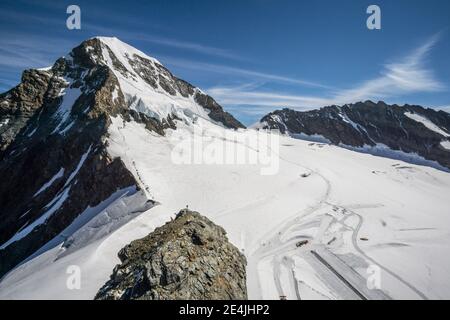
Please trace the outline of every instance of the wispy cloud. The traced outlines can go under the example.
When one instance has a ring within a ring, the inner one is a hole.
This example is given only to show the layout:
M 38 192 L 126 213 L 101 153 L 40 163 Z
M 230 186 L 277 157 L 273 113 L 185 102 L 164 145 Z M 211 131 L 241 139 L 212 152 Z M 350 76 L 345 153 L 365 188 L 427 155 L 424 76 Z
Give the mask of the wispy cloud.
M 333 89 L 332 87 L 319 83 L 311 81 L 295 78 L 274 74 L 262 72 L 224 65 L 207 63 L 175 58 L 165 57 L 162 61 L 166 64 L 186 69 L 191 69 L 222 74 L 232 75 L 247 78 L 247 79 L 271 81 L 280 83 L 286 83 L 304 86 L 326 89 Z
M 253 90 L 254 89 L 247 89 L 248 85 L 221 87 L 214 87 L 207 90 L 207 92 L 221 103 L 221 104 L 231 106 L 243 113 L 256 115 L 266 113 L 273 110 L 274 107 L 288 107 L 296 109 L 308 109 L 315 108 L 331 104 L 331 99 L 312 96 L 288 94 Z
M 37 23 L 45 25 L 54 25 L 65 26 L 65 19 L 57 19 L 48 15 L 40 15 L 32 14 L 25 12 L 18 11 L 12 10 L 2 10 L 0 13 L 0 19 L 6 22 L 10 21 L 19 22 L 24 24 L 31 23 Z
M 340 91 L 336 93 L 333 99 L 340 103 L 345 103 L 357 100 L 370 99 L 379 99 L 417 92 L 436 92 L 444 89 L 444 87 L 435 77 L 431 70 L 426 69 L 424 61 L 427 55 L 437 42 L 440 36 L 438 34 L 432 37 L 421 46 L 405 57 L 402 61 L 388 64 L 385 65 L 384 69 L 379 77 L 372 79 L 352 89 Z
M 117 36 L 126 41 L 130 41 L 131 40 L 156 44 L 162 46 L 170 47 L 178 49 L 185 50 L 206 55 L 235 60 L 248 60 L 240 55 L 229 50 L 221 48 L 210 46 L 197 42 L 185 41 L 165 36 L 158 36 L 150 34 L 144 34 L 137 32 L 132 32 L 124 31 L 123 28 L 119 30 L 117 29 L 105 28 L 105 27 L 90 23 L 84 23 L 83 28 L 87 30 L 98 34 L 99 35 L 104 35 L 104 34 Z
M 61 49 L 65 48 L 69 49 L 77 44 L 67 42 L 62 34 L 50 38 L 44 35 L 28 34 L 5 35 L 1 41 L 3 50 L 0 48 L 0 66 L 9 68 L 14 67 L 22 69 L 32 67 L 41 67 L 51 64 L 56 57 L 64 54 Z M 192 42 L 169 37 L 160 34 L 156 35 L 141 32 L 143 25 L 135 21 L 125 22 L 126 27 L 111 26 L 105 27 L 95 22 L 83 20 L 82 31 L 91 36 L 100 35 L 116 36 L 127 42 L 155 43 L 155 47 L 162 46 L 179 49 L 180 57 L 184 50 L 206 56 L 238 61 L 247 61 L 248 59 L 240 54 L 227 49 L 206 45 L 199 42 Z M 162 57 L 161 61 L 167 64 L 184 68 L 235 76 L 238 78 L 281 83 L 324 89 L 333 89 L 332 87 L 312 81 L 281 75 L 258 71 L 221 64 L 189 60 L 177 58 Z M 53 26 L 64 26 L 65 20 L 8 10 L 0 13 L 0 17 L 5 20 L 26 21 Z M 137 32 L 130 30 L 138 30 Z
M 247 60 L 241 56 L 234 53 L 228 50 L 223 49 L 204 45 L 199 43 L 192 42 L 182 41 L 175 39 L 158 37 L 154 36 L 144 35 L 138 35 L 134 37 L 138 40 L 176 48 L 188 50 L 207 55 L 215 56 L 229 59 L 238 60 Z
M 422 92 L 433 92 L 445 90 L 445 86 L 436 79 L 433 72 L 425 67 L 425 59 L 440 38 L 439 34 L 432 37 L 422 45 L 414 50 L 399 61 L 392 63 L 385 64 L 379 76 L 364 82 L 350 89 L 334 90 L 325 90 L 322 96 L 288 94 L 276 92 L 270 92 L 259 90 L 252 85 L 226 86 L 218 86 L 207 89 L 208 93 L 215 97 L 221 104 L 235 106 L 241 106 L 240 112 L 251 114 L 261 114 L 271 110 L 275 107 L 288 107 L 296 109 L 310 109 L 335 104 L 343 104 L 366 100 L 378 100 L 401 96 L 407 94 Z M 299 83 L 309 83 L 303 80 Z M 276 76 L 273 80 L 279 80 Z
M 0 66 L 11 68 L 12 67 L 23 69 L 34 67 L 44 67 L 52 64 L 57 57 L 61 55 L 62 48 L 71 46 L 71 42 L 58 39 L 50 40 L 50 39 L 33 36 L 31 37 L 22 34 L 20 35 L 9 35 L 1 40 L 2 47 L 0 49 Z
M 129 19 L 124 19 L 119 26 L 109 25 L 108 28 L 91 21 L 83 20 L 82 26 L 82 30 L 93 35 L 111 35 L 121 37 L 128 41 L 133 40 L 156 44 L 162 46 L 176 48 L 181 50 L 185 50 L 205 55 L 235 60 L 248 60 L 240 55 L 227 49 L 210 46 L 197 42 L 185 41 L 165 36 L 160 34 L 156 35 L 141 32 L 143 28 L 155 27 L 155 25 Z M 65 17 L 60 18 L 56 18 L 48 14 L 44 16 L 9 9 L 0 11 L 0 20 L 5 21 L 19 21 L 25 23 L 33 23 L 37 24 L 57 27 L 62 29 L 65 28 Z M 45 7 L 49 6 L 51 13 L 57 6 L 60 8 L 65 8 L 65 6 L 51 3 L 51 5 L 44 3 L 36 3 L 30 2 L 32 6 Z M 27 3 L 30 1 L 23 1 Z
M 450 113 L 450 105 L 448 106 L 440 106 L 436 107 L 436 109 L 445 111 L 449 113 Z

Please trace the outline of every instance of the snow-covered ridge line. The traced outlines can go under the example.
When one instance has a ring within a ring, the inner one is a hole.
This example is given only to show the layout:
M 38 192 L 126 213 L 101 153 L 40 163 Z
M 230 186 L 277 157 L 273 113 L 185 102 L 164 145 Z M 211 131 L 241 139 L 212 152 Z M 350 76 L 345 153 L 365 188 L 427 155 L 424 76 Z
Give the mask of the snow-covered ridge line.
M 53 182 L 60 178 L 64 175 L 64 168 L 61 168 L 54 176 L 39 189 L 39 190 L 32 196 L 35 197 L 44 191 L 53 184 Z
M 157 60 L 132 47 L 116 38 L 97 37 L 100 43 L 100 52 L 96 52 L 95 59 L 97 63 L 105 64 L 115 75 L 119 83 L 119 89 L 125 98 L 126 108 L 130 109 L 162 122 L 166 122 L 170 119 L 177 119 L 187 123 L 193 123 L 200 117 L 213 123 L 227 127 L 237 128 L 245 127 L 230 114 L 224 111 L 222 107 L 212 98 L 204 93 L 201 89 L 175 76 Z M 118 95 L 114 90 L 113 92 L 113 102 Z
M 48 218 L 52 216 L 62 205 L 66 200 L 70 191 L 71 187 L 67 187 L 63 192 L 59 194 L 48 204 L 46 208 L 50 208 L 31 223 L 24 228 L 19 231 L 12 237 L 7 241 L 0 246 L 0 250 L 8 247 L 12 243 L 17 241 L 27 236 L 31 232 L 38 226 L 44 224 Z
M 427 118 L 416 113 L 406 112 L 404 114 L 411 119 L 422 124 L 430 130 L 439 134 L 445 137 L 450 137 L 450 134 L 446 132 Z
M 208 118 L 209 113 L 195 101 L 194 96 L 199 89 L 194 88 L 194 91 L 185 96 L 176 90 L 169 92 L 162 86 L 162 82 L 167 83 L 174 83 L 175 81 L 159 61 L 151 57 L 123 42 L 116 38 L 98 37 L 104 46 L 102 49 L 102 59 L 106 64 L 114 73 L 119 80 L 120 88 L 125 97 L 127 103 L 130 108 L 161 121 L 174 114 L 177 118 L 190 122 L 194 121 L 196 115 L 201 117 Z M 126 71 L 115 62 L 115 58 L 126 70 Z
M 49 209 L 24 228 L 20 230 L 12 237 L 7 241 L 0 246 L 0 250 L 6 248 L 12 243 L 17 241 L 27 236 L 31 232 L 38 226 L 44 224 L 48 218 L 52 216 L 64 203 L 67 199 L 69 195 L 71 188 L 70 184 L 77 174 L 83 165 L 89 154 L 91 150 L 92 145 L 90 145 L 87 151 L 82 155 L 80 160 L 77 166 L 68 178 L 65 183 L 60 192 L 55 196 L 53 200 L 48 203 L 44 208 Z M 62 176 L 64 169 L 61 169 L 48 183 L 41 188 L 42 190 L 38 191 L 35 196 L 45 190 L 49 186 L 60 176 Z
M 71 183 L 75 176 L 76 176 L 86 160 L 90 152 L 91 152 L 92 144 L 88 147 L 88 150 L 81 156 L 80 160 L 75 169 L 71 174 L 65 183 L 63 187 L 64 188 Z
M 97 36 L 90 39 L 97 39 L 106 44 L 113 52 L 118 53 L 121 55 L 119 56 L 131 55 L 131 56 L 135 54 L 142 57 L 147 59 L 153 62 L 153 63 L 157 63 L 162 65 L 156 58 L 149 56 L 143 52 L 128 44 L 120 40 L 116 37 Z

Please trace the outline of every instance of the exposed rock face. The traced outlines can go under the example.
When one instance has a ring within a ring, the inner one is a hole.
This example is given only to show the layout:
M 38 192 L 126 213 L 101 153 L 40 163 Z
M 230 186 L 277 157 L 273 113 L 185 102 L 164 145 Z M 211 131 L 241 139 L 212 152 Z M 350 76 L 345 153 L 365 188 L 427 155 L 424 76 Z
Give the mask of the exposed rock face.
M 173 221 L 167 223 L 144 238 L 132 242 L 119 252 L 119 257 L 122 263 L 116 266 L 110 279 L 98 292 L 96 299 L 216 299 L 247 299 L 245 266 L 247 259 L 232 245 L 228 241 L 224 230 L 196 212 L 182 210 Z
M 134 96 L 122 89 L 121 76 L 134 85 L 147 82 L 146 93 L 156 88 L 161 91 L 157 99 L 163 97 L 167 106 L 183 100 L 184 105 L 199 100 L 195 107 L 204 108 L 212 120 L 220 122 L 226 127 L 237 128 L 243 126 L 228 114 L 212 99 L 190 84 L 173 76 L 169 71 L 155 60 L 116 39 L 110 38 L 92 38 L 80 44 L 65 57 L 59 58 L 51 68 L 40 70 L 26 70 L 19 85 L 0 96 L 0 256 L 0 277 L 65 229 L 88 207 L 93 208 L 118 190 L 134 186 L 139 190 L 145 189 L 120 159 L 111 157 L 108 153 L 108 129 L 111 123 L 111 117 L 121 117 L 124 122 L 135 121 L 144 124 L 147 129 L 163 135 L 168 128 L 176 129 L 177 115 L 169 113 L 164 118 L 151 111 L 153 100 L 147 101 L 145 109 L 138 93 Z M 184 113 L 180 109 L 174 108 L 174 112 Z
M 214 99 L 207 95 L 198 91 L 194 97 L 196 102 L 206 109 L 210 110 L 209 117 L 214 120 L 221 123 L 226 124 L 230 128 L 236 129 L 240 128 L 244 128 L 244 126 L 230 114 L 228 112 L 224 112 L 222 108 Z
M 8 93 L 0 95 L 0 116 L 2 125 L 0 125 L 0 154 L 9 146 L 16 136 L 42 104 L 50 81 L 50 74 L 46 72 L 37 70 L 25 70 L 22 76 L 22 83 Z
M 443 111 L 438 111 L 417 106 L 407 105 L 402 106 L 394 105 L 388 105 L 383 102 L 374 103 L 369 101 L 341 106 L 331 106 L 304 112 L 296 111 L 289 109 L 277 110 L 265 116 L 261 119 L 259 127 L 269 129 L 277 129 L 281 132 L 291 134 L 320 135 L 337 145 L 341 144 L 354 147 L 373 146 L 377 144 L 383 144 L 394 150 L 399 150 L 409 153 L 416 153 L 426 159 L 436 161 L 444 167 L 450 168 L 450 150 L 443 147 L 442 142 L 450 139 L 450 114 Z M 431 122 L 442 131 L 441 133 L 431 130 L 422 123 L 410 117 L 416 115 Z

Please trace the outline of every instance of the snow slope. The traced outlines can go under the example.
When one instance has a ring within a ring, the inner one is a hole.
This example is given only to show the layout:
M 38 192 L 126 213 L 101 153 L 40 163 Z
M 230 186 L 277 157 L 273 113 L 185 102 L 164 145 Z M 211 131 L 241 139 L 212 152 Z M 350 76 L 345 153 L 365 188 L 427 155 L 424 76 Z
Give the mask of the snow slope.
M 450 134 L 446 132 L 430 120 L 427 118 L 418 114 L 413 113 L 409 112 L 406 112 L 405 115 L 411 119 L 417 122 L 421 123 L 426 127 L 432 131 L 437 133 L 445 137 L 450 137 Z
M 71 237 L 74 243 L 88 235 L 89 241 L 65 254 L 61 245 L 49 250 L 13 270 L 0 283 L 0 298 L 7 299 L 25 298 L 34 299 L 91 299 L 108 278 L 118 261 L 117 252 L 130 241 L 144 236 L 173 217 L 175 213 L 188 205 L 190 209 L 197 210 L 225 228 L 231 241 L 245 254 L 248 260 L 248 298 L 278 299 L 281 295 L 291 299 L 405 299 L 450 298 L 450 257 L 444 253 L 450 251 L 450 220 L 449 209 L 450 174 L 431 168 L 356 152 L 331 145 L 279 136 L 279 147 L 270 147 L 269 152 L 279 160 L 279 170 L 273 175 L 263 175 L 261 170 L 268 164 L 176 164 L 174 160 L 175 137 L 207 138 L 209 148 L 230 150 L 238 145 L 248 151 L 255 151 L 255 147 L 246 143 L 245 137 L 251 130 L 239 130 L 233 139 L 224 138 L 217 126 L 201 118 L 190 126 L 178 121 L 176 131 L 168 130 L 165 137 L 149 132 L 140 124 L 112 117 L 113 124 L 110 128 L 109 151 L 112 155 L 121 157 L 129 169 L 141 182 L 147 195 L 157 201 L 158 205 L 136 216 L 117 230 L 94 237 L 91 228 L 85 232 L 81 229 Z M 81 289 L 67 289 L 68 268 L 75 265 L 81 268 Z M 379 289 L 371 290 L 367 287 L 366 278 L 374 274 Z M 297 242 L 308 239 L 308 244 L 298 247 Z

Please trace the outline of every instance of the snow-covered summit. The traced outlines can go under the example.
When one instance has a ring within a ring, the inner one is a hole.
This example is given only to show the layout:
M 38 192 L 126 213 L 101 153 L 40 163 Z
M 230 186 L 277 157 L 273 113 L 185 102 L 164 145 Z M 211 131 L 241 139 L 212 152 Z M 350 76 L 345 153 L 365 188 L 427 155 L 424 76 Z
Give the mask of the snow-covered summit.
M 118 88 L 114 88 L 113 94 L 116 98 L 121 90 L 128 108 L 162 122 L 171 117 L 189 122 L 193 122 L 198 117 L 213 121 L 226 127 L 237 128 L 243 126 L 229 114 L 223 111 L 222 107 L 198 88 L 176 77 L 156 59 L 147 55 L 141 51 L 114 37 L 94 37 L 82 43 L 80 47 L 84 50 L 93 64 L 105 65 L 114 73 L 119 83 Z M 80 54 L 80 50 L 74 50 L 68 55 L 72 58 Z
M 116 37 L 97 36 L 90 39 L 96 39 L 100 41 L 106 45 L 117 55 L 117 54 L 125 56 L 126 54 L 131 55 L 136 55 L 149 60 L 155 63 L 162 64 L 158 60 L 148 55 L 136 48 L 122 41 Z

